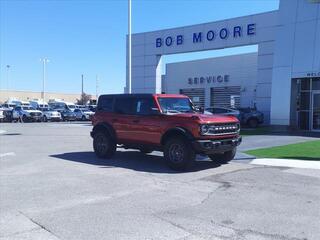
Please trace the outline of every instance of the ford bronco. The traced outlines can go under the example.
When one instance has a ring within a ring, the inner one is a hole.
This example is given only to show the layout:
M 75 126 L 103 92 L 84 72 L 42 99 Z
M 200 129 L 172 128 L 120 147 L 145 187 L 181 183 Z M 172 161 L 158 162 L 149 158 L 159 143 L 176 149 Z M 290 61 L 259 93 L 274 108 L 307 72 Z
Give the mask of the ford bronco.
M 226 163 L 234 158 L 237 146 L 241 143 L 241 137 L 239 136 L 240 126 L 238 119 L 232 116 L 226 116 L 202 114 L 196 108 L 188 97 L 183 95 L 165 94 L 120 94 L 116 95 L 101 95 L 99 98 L 96 112 L 92 119 L 93 127 L 91 134 L 93 141 L 93 147 L 97 156 L 101 158 L 111 158 L 115 153 L 117 147 L 137 149 L 144 153 L 150 153 L 155 150 L 162 151 L 167 164 L 174 170 L 186 170 L 192 167 L 197 154 L 207 155 L 212 160 L 222 163 Z

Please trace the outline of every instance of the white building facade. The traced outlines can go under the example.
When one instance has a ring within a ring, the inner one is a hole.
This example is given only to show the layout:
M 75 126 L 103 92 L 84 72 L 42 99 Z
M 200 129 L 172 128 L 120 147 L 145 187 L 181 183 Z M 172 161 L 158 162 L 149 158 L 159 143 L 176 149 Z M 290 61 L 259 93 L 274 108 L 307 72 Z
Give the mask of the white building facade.
M 211 58 L 175 63 L 166 64 L 166 73 L 163 77 L 162 82 L 162 92 L 169 93 L 179 93 L 187 95 L 191 98 L 196 105 L 207 107 L 213 106 L 230 107 L 255 107 L 255 99 L 257 72 L 257 53 L 251 53 L 247 54 L 243 54 L 230 56 Z
M 161 66 L 161 59 L 163 55 L 219 49 L 250 45 L 258 45 L 255 64 L 249 61 L 247 66 L 243 66 L 243 62 L 235 60 L 241 56 L 226 57 L 227 59 L 215 59 L 216 63 L 230 60 L 234 65 L 229 65 L 229 69 L 225 69 L 225 73 L 215 72 L 199 72 L 199 78 L 226 76 L 227 80 L 220 82 L 221 87 L 240 86 L 232 84 L 232 79 L 237 76 L 237 69 L 243 68 L 247 69 L 248 80 L 236 80 L 241 83 L 239 96 L 247 94 L 240 102 L 252 98 L 257 108 L 265 114 L 267 122 L 273 125 L 292 126 L 303 129 L 316 131 L 320 130 L 320 2 L 313 0 L 280 0 L 279 10 L 275 11 L 195 25 L 136 34 L 132 35 L 132 79 L 131 92 L 136 93 L 158 93 L 165 92 L 161 87 L 167 88 L 166 91 L 178 93 L 190 89 L 195 89 L 194 85 L 187 87 L 178 81 L 187 81 L 168 78 L 168 75 L 164 79 L 165 83 L 162 87 Z M 201 67 L 201 60 L 193 62 L 189 67 L 195 71 Z M 204 103 L 207 107 L 213 101 L 206 96 L 214 97 L 207 92 Z M 178 68 L 180 64 L 168 66 L 167 73 L 175 71 L 174 66 Z M 187 78 L 197 78 L 193 73 Z M 205 87 L 205 91 L 212 91 L 210 87 Z M 203 65 L 207 64 L 204 59 Z

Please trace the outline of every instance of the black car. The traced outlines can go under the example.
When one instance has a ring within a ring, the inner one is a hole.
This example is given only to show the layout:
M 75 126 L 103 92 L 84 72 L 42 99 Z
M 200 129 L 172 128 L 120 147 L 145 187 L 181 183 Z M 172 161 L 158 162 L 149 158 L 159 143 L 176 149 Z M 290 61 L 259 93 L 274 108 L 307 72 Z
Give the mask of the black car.
M 64 109 L 64 110 L 59 111 L 61 115 L 62 120 L 65 121 L 75 121 L 76 119 L 76 114 L 72 111 L 68 109 Z
M 246 125 L 251 128 L 255 128 L 259 126 L 258 125 L 263 123 L 264 121 L 264 115 L 262 112 L 258 111 L 254 108 L 240 108 L 238 109 L 240 113 L 239 119 L 241 123 L 241 124 Z

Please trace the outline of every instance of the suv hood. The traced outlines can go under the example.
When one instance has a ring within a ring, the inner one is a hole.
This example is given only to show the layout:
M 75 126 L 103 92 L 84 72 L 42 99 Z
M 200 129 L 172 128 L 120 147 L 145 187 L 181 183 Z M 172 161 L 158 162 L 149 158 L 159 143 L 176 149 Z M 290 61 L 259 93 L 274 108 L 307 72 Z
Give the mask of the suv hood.
M 236 117 L 232 116 L 223 115 L 213 114 L 212 115 L 206 114 L 188 113 L 184 113 L 182 114 L 178 114 L 170 115 L 180 118 L 190 118 L 194 120 L 198 120 L 201 124 L 222 123 L 228 123 L 235 122 L 239 122 L 239 121 Z

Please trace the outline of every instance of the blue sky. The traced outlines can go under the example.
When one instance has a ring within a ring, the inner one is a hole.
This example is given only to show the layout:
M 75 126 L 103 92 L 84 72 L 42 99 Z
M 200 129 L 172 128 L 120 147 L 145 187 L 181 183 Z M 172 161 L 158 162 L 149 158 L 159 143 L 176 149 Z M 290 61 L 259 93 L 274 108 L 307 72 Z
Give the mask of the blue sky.
M 81 73 L 85 78 L 85 92 L 95 94 L 95 77 L 99 75 L 99 93 L 116 93 L 122 92 L 125 85 L 125 60 L 126 56 L 125 41 L 127 30 L 127 0 L 90 0 L 85 1 L 67 0 L 50 1 L 42 0 L 32 1 L 0 0 L 0 88 L 7 88 L 7 78 L 6 65 L 10 64 L 9 83 L 9 89 L 41 91 L 42 87 L 42 66 L 40 60 L 43 56 L 51 60 L 47 66 L 47 79 L 46 91 L 53 92 L 77 93 L 81 91 Z M 140 0 L 132 0 L 132 16 L 133 32 L 142 32 L 195 24 L 274 10 L 278 9 L 279 0 Z M 255 51 L 255 46 L 243 48 L 205 52 L 165 57 L 164 63 L 193 59 Z

